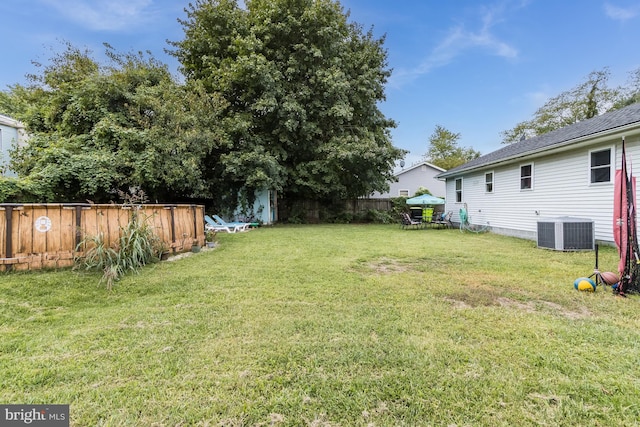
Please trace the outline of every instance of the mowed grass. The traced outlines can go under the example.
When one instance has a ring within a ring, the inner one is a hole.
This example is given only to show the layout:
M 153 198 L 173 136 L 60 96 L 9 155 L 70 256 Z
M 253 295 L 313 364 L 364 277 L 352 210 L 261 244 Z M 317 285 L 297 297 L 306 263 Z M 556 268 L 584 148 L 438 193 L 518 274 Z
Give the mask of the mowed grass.
M 556 252 L 535 248 L 535 242 L 488 234 L 464 234 L 456 230 L 403 230 L 396 226 L 366 225 L 319 225 L 264 228 L 236 235 L 221 235 L 219 248 L 174 261 L 152 265 L 118 283 L 110 293 L 97 285 L 99 275 L 67 271 L 5 274 L 0 277 L 0 403 L 70 403 L 73 426 L 399 426 L 631 426 L 640 421 L 640 299 L 635 294 L 625 299 L 614 296 L 608 287 L 589 294 L 573 290 L 573 280 L 593 273 L 594 252 Z M 600 270 L 616 271 L 617 257 L 614 247 L 600 247 Z

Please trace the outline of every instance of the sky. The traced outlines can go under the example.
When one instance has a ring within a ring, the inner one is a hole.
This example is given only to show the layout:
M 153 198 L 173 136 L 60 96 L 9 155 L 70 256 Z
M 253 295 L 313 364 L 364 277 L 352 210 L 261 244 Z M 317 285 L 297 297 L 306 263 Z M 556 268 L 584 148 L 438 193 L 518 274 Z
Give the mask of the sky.
M 574 87 L 585 80 L 590 72 L 608 67 L 611 73 L 610 86 L 626 84 L 630 72 L 640 68 L 640 0 L 340 0 L 351 21 L 361 24 L 365 31 L 371 29 L 376 37 L 384 37 L 389 66 L 393 71 L 386 88 L 386 100 L 380 103 L 380 110 L 399 125 L 392 131 L 393 145 L 409 151 L 405 161 L 409 165 L 421 160 L 429 145 L 429 139 L 438 124 L 459 135 L 458 145 L 486 154 L 502 147 L 500 133 L 531 117 L 548 99 Z M 185 37 L 179 20 L 187 17 L 183 9 L 190 3 L 185 0 L 1 0 L 0 5 L 0 51 L 2 55 L 0 70 L 0 90 L 26 82 L 25 75 L 38 71 L 31 61 L 44 63 L 67 42 L 77 47 L 90 49 L 99 60 L 106 41 L 119 52 L 149 51 L 179 77 L 179 63 L 166 52 L 168 40 L 177 41 Z

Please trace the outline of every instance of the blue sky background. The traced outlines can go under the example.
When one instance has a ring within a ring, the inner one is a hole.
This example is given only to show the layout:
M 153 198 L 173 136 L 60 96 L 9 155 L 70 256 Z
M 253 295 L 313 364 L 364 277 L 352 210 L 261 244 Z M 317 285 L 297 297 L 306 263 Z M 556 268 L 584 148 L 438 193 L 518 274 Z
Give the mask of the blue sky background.
M 428 139 L 437 124 L 461 134 L 460 145 L 473 148 L 485 154 L 501 147 L 501 132 L 528 118 L 548 99 L 581 83 L 591 71 L 610 67 L 612 86 L 625 83 L 631 71 L 640 68 L 640 0 L 394 0 L 342 0 L 343 7 L 351 12 L 351 18 L 379 36 L 385 34 L 390 66 L 394 71 L 387 87 L 387 100 L 380 105 L 384 113 L 398 122 L 398 127 L 392 132 L 394 145 L 409 150 L 407 164 L 418 161 L 428 148 Z M 166 40 L 180 40 L 184 35 L 177 19 L 186 17 L 183 10 L 189 1 L 177 0 L 1 0 L 0 5 L 0 33 L 2 60 L 0 71 L 0 88 L 25 81 L 24 75 L 35 71 L 32 60 L 44 62 L 51 57 L 51 50 L 61 50 L 61 41 L 68 41 L 78 47 L 91 49 L 97 58 L 101 58 L 103 42 L 108 42 L 119 52 L 149 50 L 177 74 L 178 63 L 165 53 Z

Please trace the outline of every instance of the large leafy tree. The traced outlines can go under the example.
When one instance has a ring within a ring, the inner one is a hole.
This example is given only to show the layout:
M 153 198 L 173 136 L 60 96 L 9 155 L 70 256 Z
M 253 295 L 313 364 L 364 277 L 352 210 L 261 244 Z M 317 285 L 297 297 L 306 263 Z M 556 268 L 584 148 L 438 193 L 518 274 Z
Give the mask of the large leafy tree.
M 609 88 L 608 83 L 610 72 L 607 67 L 602 70 L 594 71 L 587 76 L 586 80 L 575 87 L 550 99 L 534 113 L 534 117 L 530 120 L 524 121 L 519 123 L 511 129 L 502 132 L 503 143 L 508 144 L 539 135 L 591 118 L 610 110 L 621 106 L 621 96 L 622 92 L 620 88 Z
M 470 148 L 461 147 L 457 144 L 462 134 L 452 132 L 440 125 L 436 125 L 435 130 L 429 138 L 429 147 L 427 152 L 424 156 L 424 159 L 435 165 L 445 169 L 450 169 L 465 163 L 480 156 L 480 152 Z
M 97 202 L 113 200 L 115 191 L 135 186 L 142 187 L 152 200 L 169 201 L 177 195 L 206 195 L 210 193 L 212 175 L 217 169 L 207 169 L 204 160 L 225 146 L 224 135 L 219 133 L 216 123 L 221 101 L 195 84 L 188 87 L 177 85 L 165 66 L 146 54 L 119 54 L 107 45 L 108 65 L 102 66 L 92 58 L 89 52 L 67 45 L 63 52 L 55 54 L 48 65 L 42 67 L 41 73 L 32 75 L 28 86 L 15 85 L 3 98 L 2 105 L 11 106 L 11 114 L 25 123 L 30 136 L 29 143 L 14 153 L 12 167 L 26 182 L 38 183 L 30 187 L 40 188 L 42 199 L 56 201 L 82 201 L 89 199 Z
M 384 86 L 390 74 L 383 38 L 377 39 L 370 32 L 363 32 L 360 26 L 349 22 L 339 3 L 331 0 L 247 0 L 242 8 L 234 0 L 198 0 L 187 9 L 187 19 L 181 21 L 185 34 L 184 40 L 171 43 L 188 82 L 198 82 L 211 93 L 218 93 L 227 101 L 221 124 L 229 134 L 231 146 L 220 158 L 228 189 L 279 189 L 286 198 L 326 200 L 366 195 L 376 190 L 384 190 L 392 176 L 393 165 L 405 152 L 392 146 L 389 130 L 396 125 L 378 110 L 378 103 L 385 99 Z
M 624 107 L 640 101 L 640 68 L 639 68 L 629 73 L 629 78 L 627 84 L 621 88 L 621 95 L 619 100 L 615 104 L 613 108 L 615 109 Z

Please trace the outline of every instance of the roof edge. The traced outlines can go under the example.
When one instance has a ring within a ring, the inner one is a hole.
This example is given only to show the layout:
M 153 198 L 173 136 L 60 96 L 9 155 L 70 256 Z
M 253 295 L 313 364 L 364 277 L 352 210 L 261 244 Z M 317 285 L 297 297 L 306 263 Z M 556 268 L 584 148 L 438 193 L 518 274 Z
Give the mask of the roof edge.
M 421 161 L 406 168 L 396 172 L 394 175 L 397 176 L 417 168 L 423 165 L 429 166 L 430 167 L 439 171 L 441 171 L 441 173 L 446 172 L 446 170 L 431 163 L 426 161 Z
M 607 137 L 636 128 L 640 131 L 640 122 L 636 122 L 626 125 L 568 140 L 553 145 L 507 157 L 490 162 L 466 168 L 459 169 L 451 172 L 445 171 L 435 176 L 435 178 L 442 179 L 492 167 L 502 164 L 508 164 L 520 159 L 545 152 L 562 151 L 569 146 L 574 145 L 591 140 L 595 140 Z

